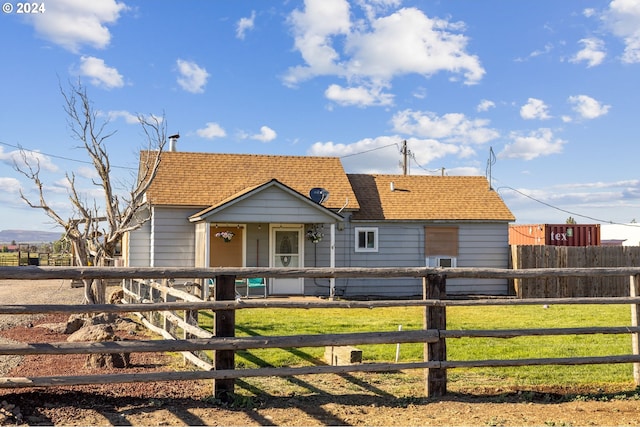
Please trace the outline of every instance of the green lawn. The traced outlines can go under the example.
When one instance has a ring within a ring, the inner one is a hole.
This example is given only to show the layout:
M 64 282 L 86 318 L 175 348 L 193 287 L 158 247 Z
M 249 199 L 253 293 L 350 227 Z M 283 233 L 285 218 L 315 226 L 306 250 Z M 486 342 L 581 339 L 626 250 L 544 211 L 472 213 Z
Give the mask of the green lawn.
M 401 324 L 403 330 L 422 329 L 422 307 L 396 307 L 367 309 L 245 309 L 236 311 L 236 336 L 313 334 L 386 331 L 397 331 Z M 630 309 L 628 305 L 572 305 L 543 307 L 533 306 L 447 307 L 447 328 L 451 330 L 537 328 L 605 326 L 630 326 Z M 631 335 L 600 335 L 506 338 L 464 338 L 447 340 L 447 360 L 472 360 L 615 355 L 631 353 Z M 629 363 L 616 365 L 542 366 L 506 368 L 461 368 L 448 370 L 449 381 L 470 385 L 487 386 L 496 384 L 523 385 L 609 384 L 614 383 L 627 383 L 632 380 L 632 367 Z M 250 368 L 262 366 L 299 366 L 312 364 L 321 359 L 325 348 L 297 348 L 241 351 L 237 352 L 236 361 L 238 368 Z M 395 360 L 397 346 L 393 344 L 379 345 L 361 345 L 364 362 L 383 362 Z M 423 357 L 423 344 L 401 344 L 400 349 L 400 362 L 421 361 Z M 202 313 L 201 320 L 202 326 L 210 328 L 212 319 L 210 313 Z

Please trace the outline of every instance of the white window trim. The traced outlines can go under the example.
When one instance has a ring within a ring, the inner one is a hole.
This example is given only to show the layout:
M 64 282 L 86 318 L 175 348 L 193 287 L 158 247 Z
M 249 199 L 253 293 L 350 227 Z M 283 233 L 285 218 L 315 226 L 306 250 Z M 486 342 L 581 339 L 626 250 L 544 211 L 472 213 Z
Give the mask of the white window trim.
M 447 260 L 451 260 L 451 267 L 449 268 L 455 268 L 457 265 L 457 257 L 453 256 L 445 256 L 439 255 L 437 256 L 428 256 L 425 261 L 425 265 L 428 267 L 441 267 L 441 261 L 446 259 Z M 446 268 L 448 267 L 444 267 L 442 268 Z
M 379 233 L 377 227 L 355 227 L 355 240 L 354 242 L 355 252 L 378 252 L 378 239 Z M 367 233 L 372 231 L 374 234 L 374 248 L 363 248 L 359 247 L 359 234 L 363 232 Z

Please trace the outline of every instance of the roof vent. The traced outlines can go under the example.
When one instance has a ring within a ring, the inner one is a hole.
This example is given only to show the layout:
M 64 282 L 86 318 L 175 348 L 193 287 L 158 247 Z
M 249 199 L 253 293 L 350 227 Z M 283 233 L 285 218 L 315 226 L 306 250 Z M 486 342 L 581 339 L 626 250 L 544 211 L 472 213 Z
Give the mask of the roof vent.
M 309 196 L 313 201 L 319 204 L 321 204 L 327 200 L 329 196 L 329 191 L 323 188 L 315 187 L 317 188 L 312 188 L 310 191 Z
M 390 184 L 390 191 L 394 192 L 395 190 L 395 186 L 393 181 L 391 181 Z
M 169 151 L 173 152 L 177 151 L 177 140 L 178 140 L 180 136 L 179 134 L 177 134 L 169 136 Z

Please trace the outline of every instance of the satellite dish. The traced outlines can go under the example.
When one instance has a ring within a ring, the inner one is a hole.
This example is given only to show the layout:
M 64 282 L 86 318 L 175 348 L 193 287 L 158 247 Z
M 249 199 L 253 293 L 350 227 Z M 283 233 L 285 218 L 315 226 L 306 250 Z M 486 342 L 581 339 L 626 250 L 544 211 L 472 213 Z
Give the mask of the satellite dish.
M 317 188 L 312 188 L 310 191 L 309 196 L 313 201 L 319 204 L 321 204 L 328 199 L 329 195 L 329 193 L 327 189 L 321 188 L 315 187 Z

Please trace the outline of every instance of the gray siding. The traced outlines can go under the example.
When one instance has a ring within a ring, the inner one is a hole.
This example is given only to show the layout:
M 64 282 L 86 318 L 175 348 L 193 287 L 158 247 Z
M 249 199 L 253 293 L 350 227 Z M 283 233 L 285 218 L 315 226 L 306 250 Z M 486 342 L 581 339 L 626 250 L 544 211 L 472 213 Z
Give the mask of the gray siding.
M 246 266 L 269 266 L 269 223 L 289 223 L 324 224 L 324 239 L 316 245 L 305 239 L 304 267 L 326 267 L 330 265 L 330 217 L 317 207 L 295 198 L 278 188 L 268 188 L 247 199 L 242 200 L 208 217 L 206 221 L 246 225 Z M 335 267 L 425 267 L 425 238 L 424 227 L 432 224 L 424 222 L 397 222 L 379 223 L 351 222 L 348 218 L 335 227 Z M 154 207 L 151 221 L 130 235 L 130 266 L 191 267 L 196 266 L 196 224 L 188 222 L 188 217 L 196 213 L 196 209 Z M 458 227 L 458 267 L 479 267 L 508 268 L 508 223 L 451 223 L 437 223 L 437 225 Z M 422 279 L 406 278 L 388 279 L 336 279 L 336 292 L 337 296 L 407 297 L 420 296 L 422 292 Z M 446 291 L 450 294 L 474 294 L 503 295 L 508 293 L 507 280 L 448 279 Z M 355 227 L 377 227 L 379 248 L 377 252 L 355 252 Z M 330 280 L 326 279 L 307 279 L 304 291 L 306 295 L 328 295 Z M 207 242 L 204 226 L 200 223 L 201 233 L 198 239 L 200 250 Z M 204 264 L 204 258 L 198 258 L 198 264 Z
M 253 223 L 319 223 L 330 220 L 329 215 L 325 215 L 318 207 L 294 197 L 278 188 L 272 187 L 263 190 L 248 198 L 241 200 L 206 218 L 208 222 Z
M 336 231 L 336 266 L 371 267 L 425 267 L 424 240 L 424 228 L 429 223 L 345 223 L 344 231 Z M 459 232 L 459 252 L 457 260 L 457 267 L 508 268 L 508 223 L 451 223 L 442 225 L 458 226 Z M 336 280 L 337 295 L 354 296 L 406 297 L 422 295 L 422 283 L 420 279 L 405 278 L 393 279 L 342 279 Z M 473 294 L 504 295 L 508 292 L 507 281 L 502 279 L 448 279 L 447 284 L 447 294 Z M 379 251 L 372 253 L 355 252 L 355 227 L 378 227 Z M 325 233 L 326 239 L 316 245 L 306 243 L 305 266 L 329 266 L 329 235 Z M 305 293 L 309 295 L 328 295 L 328 280 L 308 280 L 305 284 Z
M 195 267 L 195 224 L 188 222 L 188 217 L 194 213 L 194 209 L 168 208 L 154 207 L 152 218 L 151 251 L 152 255 L 151 266 L 158 267 Z
M 151 225 L 150 221 L 146 221 L 140 228 L 129 233 L 128 251 L 129 255 L 129 267 L 148 267 L 150 264 L 150 247 Z

